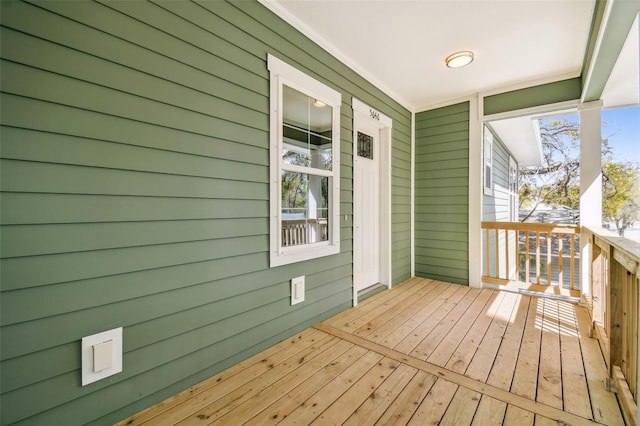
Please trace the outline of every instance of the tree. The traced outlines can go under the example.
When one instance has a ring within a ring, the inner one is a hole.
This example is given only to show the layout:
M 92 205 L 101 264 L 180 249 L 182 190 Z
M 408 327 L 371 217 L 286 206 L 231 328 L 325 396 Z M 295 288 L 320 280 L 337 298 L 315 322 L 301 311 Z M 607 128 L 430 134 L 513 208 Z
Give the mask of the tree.
M 521 178 L 519 191 L 520 207 L 530 207 L 530 213 L 521 221 L 526 221 L 541 203 L 553 206 L 565 206 L 575 211 L 579 210 L 579 123 L 565 120 L 556 120 L 542 123 L 540 127 L 540 134 L 543 154 L 541 166 L 521 168 L 520 173 Z M 639 218 L 639 206 L 640 192 L 638 183 L 639 165 L 631 162 L 614 162 L 612 158 L 612 149 L 607 138 L 602 140 L 603 167 L 603 218 L 614 222 L 620 235 Z
M 622 236 L 624 234 L 624 230 L 630 228 L 639 217 L 640 209 L 638 203 L 640 192 L 638 186 L 638 165 L 629 162 L 623 163 L 621 162 L 617 163 L 610 161 L 603 163 L 603 218 L 614 222 L 618 234 Z
M 542 149 L 542 166 L 520 168 L 520 187 L 519 191 L 520 207 L 530 207 L 530 213 L 522 221 L 526 221 L 541 203 L 551 205 L 563 205 L 575 209 L 577 208 L 579 199 L 579 189 L 576 194 L 576 187 L 579 188 L 579 124 L 563 120 L 541 122 L 540 134 Z

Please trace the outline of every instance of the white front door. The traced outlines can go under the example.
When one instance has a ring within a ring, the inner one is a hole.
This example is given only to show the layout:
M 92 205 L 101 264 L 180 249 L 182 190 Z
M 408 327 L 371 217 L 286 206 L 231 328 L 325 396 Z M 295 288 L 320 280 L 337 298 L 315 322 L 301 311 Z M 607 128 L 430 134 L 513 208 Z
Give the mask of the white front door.
M 354 268 L 355 291 L 359 291 L 380 282 L 380 174 L 380 128 L 372 120 L 364 120 L 359 122 L 355 132 L 354 151 Z

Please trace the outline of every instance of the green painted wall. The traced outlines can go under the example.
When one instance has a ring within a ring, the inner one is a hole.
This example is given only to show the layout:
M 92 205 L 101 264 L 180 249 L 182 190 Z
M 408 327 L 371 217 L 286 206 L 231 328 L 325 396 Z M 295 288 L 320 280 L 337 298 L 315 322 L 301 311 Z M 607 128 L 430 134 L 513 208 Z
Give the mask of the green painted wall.
M 2 1 L 1 6 L 1 227 L 1 424 L 108 424 L 122 419 L 188 387 L 305 328 L 351 306 L 352 288 L 352 95 L 393 118 L 393 280 L 398 283 L 410 274 L 410 113 L 257 2 L 32 2 Z M 341 230 L 341 254 L 274 269 L 268 267 L 269 230 L 268 211 L 268 89 L 267 53 L 272 53 L 342 93 L 341 213 L 349 215 Z M 124 372 L 82 388 L 80 384 L 80 338 L 120 326 L 124 327 Z M 306 302 L 290 307 L 289 279 L 306 274 Z
M 556 103 L 573 100 L 580 99 L 582 87 L 582 79 L 579 77 L 571 79 L 563 80 L 550 83 L 507 92 L 485 97 L 483 102 L 485 115 L 493 114 L 511 111 Z
M 469 102 L 462 103 L 416 114 L 415 203 L 415 268 L 417 276 L 425 277 L 468 285 L 468 240 L 469 158 Z

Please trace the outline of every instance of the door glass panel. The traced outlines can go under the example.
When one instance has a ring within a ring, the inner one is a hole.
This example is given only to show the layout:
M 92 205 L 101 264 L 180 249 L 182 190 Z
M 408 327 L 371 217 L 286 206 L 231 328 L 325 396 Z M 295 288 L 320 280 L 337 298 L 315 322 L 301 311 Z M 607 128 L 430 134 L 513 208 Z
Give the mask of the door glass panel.
M 361 132 L 357 132 L 357 155 L 361 157 L 369 159 L 373 159 L 373 137 Z

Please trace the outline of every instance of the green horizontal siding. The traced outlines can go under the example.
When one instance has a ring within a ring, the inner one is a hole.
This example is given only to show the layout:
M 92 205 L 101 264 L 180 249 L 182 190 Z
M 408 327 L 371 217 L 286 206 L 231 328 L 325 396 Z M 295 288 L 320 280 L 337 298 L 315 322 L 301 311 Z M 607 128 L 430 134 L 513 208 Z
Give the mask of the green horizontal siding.
M 463 103 L 416 114 L 415 229 L 415 265 L 416 275 L 455 283 L 468 284 L 468 243 L 469 121 L 469 103 Z
M 392 118 L 392 211 L 393 282 L 410 277 L 411 113 L 257 2 L 7 2 L 0 2 L 1 101 L 0 154 L 1 393 L 0 424 L 111 424 L 158 402 L 352 305 L 352 97 L 356 97 Z M 265 60 L 270 52 L 342 93 L 340 209 L 341 215 L 341 254 L 269 269 L 269 75 Z M 124 372 L 82 388 L 80 384 L 80 338 L 122 325 L 124 329 Z M 290 279 L 306 275 L 306 302 L 290 307 Z

